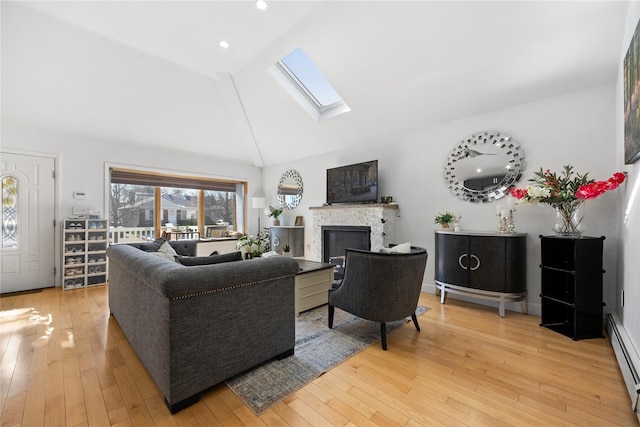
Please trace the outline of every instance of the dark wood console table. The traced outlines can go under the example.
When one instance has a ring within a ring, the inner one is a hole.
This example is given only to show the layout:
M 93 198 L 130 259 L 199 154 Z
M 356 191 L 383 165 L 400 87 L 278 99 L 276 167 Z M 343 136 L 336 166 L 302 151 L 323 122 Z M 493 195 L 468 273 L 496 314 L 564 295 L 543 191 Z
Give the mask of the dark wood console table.
M 461 232 L 435 230 L 435 282 L 441 297 L 441 304 L 445 303 L 446 293 L 457 293 L 476 298 L 499 301 L 499 316 L 505 317 L 505 301 L 519 301 L 523 313 L 527 313 L 526 299 L 527 295 L 526 280 L 526 233 Z

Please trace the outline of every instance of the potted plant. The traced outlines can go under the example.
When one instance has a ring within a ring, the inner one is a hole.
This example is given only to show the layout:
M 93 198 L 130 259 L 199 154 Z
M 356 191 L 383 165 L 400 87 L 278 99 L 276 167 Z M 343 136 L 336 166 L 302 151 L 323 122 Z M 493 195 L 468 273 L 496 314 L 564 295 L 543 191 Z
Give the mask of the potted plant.
M 283 210 L 279 208 L 275 208 L 271 206 L 269 206 L 266 210 L 268 211 L 266 212 L 269 217 L 273 217 L 273 225 L 275 226 L 279 226 L 281 221 L 277 218 L 283 213 Z
M 252 258 L 259 257 L 265 252 L 269 251 L 269 237 L 268 233 L 259 233 L 257 237 L 251 236 L 243 236 L 239 238 L 237 244 L 237 248 L 242 254 L 243 258 L 247 259 Z
M 447 212 L 443 213 L 439 213 L 435 218 L 433 223 L 440 224 L 442 228 L 446 229 L 450 228 L 450 224 L 455 221 L 456 221 L 456 216 L 451 213 Z
M 292 256 L 291 251 L 291 249 L 289 243 L 287 242 L 283 248 L 283 255 L 286 256 Z

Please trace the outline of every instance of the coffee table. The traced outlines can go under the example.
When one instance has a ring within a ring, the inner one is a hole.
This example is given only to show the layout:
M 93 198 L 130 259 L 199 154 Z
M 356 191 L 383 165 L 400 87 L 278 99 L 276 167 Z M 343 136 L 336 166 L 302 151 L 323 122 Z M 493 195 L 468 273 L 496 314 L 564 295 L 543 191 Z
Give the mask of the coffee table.
M 333 281 L 333 265 L 329 264 L 301 259 L 297 259 L 300 268 L 295 278 L 295 312 L 297 317 L 300 312 L 328 303 L 328 290 L 331 289 Z

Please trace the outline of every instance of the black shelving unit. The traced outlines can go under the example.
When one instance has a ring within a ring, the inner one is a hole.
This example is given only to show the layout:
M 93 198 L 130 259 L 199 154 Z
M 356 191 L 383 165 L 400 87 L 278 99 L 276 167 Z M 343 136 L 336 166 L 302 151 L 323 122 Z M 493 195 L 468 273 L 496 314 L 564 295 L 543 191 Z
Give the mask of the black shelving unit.
M 541 236 L 541 325 L 576 340 L 591 338 L 603 338 L 603 270 L 602 265 L 604 237 L 587 237 L 571 238 L 555 236 Z

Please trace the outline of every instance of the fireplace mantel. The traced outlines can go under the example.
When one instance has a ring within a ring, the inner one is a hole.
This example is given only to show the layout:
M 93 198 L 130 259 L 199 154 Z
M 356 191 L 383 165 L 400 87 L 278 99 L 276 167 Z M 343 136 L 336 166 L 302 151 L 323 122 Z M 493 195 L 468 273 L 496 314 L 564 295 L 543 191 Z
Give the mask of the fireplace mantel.
M 335 209 L 339 210 L 350 209 L 370 209 L 374 208 L 391 209 L 398 210 L 399 208 L 398 204 L 394 203 L 362 203 L 360 204 L 344 204 L 326 205 L 314 207 L 309 207 L 310 210 L 331 210 Z
M 322 226 L 331 225 L 354 226 L 367 226 L 371 228 L 371 251 L 378 251 L 381 247 L 386 247 L 391 243 L 399 243 L 394 241 L 395 225 L 396 221 L 399 216 L 399 208 L 397 204 L 387 204 L 376 203 L 372 204 L 355 204 L 331 205 L 308 208 L 312 211 L 313 219 L 313 245 L 312 260 L 321 261 L 322 255 Z

